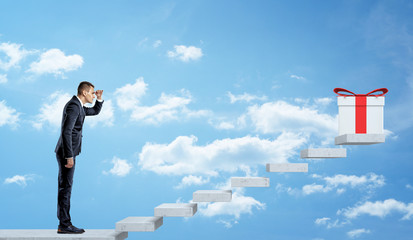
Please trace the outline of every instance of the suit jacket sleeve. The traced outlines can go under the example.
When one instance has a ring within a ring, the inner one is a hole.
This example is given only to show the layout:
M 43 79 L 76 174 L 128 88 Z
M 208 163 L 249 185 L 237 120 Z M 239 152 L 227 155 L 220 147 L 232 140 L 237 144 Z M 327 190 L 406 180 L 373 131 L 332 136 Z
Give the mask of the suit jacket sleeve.
M 99 114 L 101 110 L 103 104 L 103 100 L 102 102 L 100 102 L 96 100 L 94 106 L 90 108 L 86 107 L 83 107 L 83 108 L 85 112 L 86 116 L 91 116 Z
M 65 158 L 67 158 L 74 157 L 72 143 L 72 139 L 73 129 L 80 113 L 80 109 L 79 106 L 74 103 L 70 103 L 67 107 L 65 112 L 64 115 L 64 119 L 62 123 L 62 133 L 63 153 Z

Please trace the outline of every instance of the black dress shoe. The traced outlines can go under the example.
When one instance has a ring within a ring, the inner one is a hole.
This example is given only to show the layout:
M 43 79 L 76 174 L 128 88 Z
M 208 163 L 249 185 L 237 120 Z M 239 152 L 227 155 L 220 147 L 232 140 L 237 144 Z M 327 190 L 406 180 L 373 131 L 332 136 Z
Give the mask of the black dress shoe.
M 85 232 L 85 230 L 80 228 L 78 228 L 72 225 L 71 225 L 67 227 L 63 227 L 59 226 L 57 233 L 62 234 L 81 234 Z

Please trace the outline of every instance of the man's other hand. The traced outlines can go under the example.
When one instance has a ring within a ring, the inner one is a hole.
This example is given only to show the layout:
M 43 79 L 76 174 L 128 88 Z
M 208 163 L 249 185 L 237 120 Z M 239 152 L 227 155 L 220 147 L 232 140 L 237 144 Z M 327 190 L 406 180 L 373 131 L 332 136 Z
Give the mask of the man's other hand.
M 67 160 L 67 164 L 64 166 L 67 168 L 72 168 L 74 164 L 74 162 L 73 158 L 68 158 Z
M 102 98 L 103 90 L 96 90 L 95 93 L 98 100 L 102 100 Z

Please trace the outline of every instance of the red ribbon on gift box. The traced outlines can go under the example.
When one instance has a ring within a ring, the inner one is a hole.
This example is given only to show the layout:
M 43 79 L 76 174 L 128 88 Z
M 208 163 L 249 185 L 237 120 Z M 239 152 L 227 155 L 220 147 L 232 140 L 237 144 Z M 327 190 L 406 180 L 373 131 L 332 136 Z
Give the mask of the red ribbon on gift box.
M 376 97 L 383 96 L 388 92 L 388 88 L 382 88 L 376 89 L 366 94 L 356 94 L 346 89 L 340 88 L 336 88 L 335 87 L 334 92 L 340 96 L 349 97 L 355 97 L 355 119 L 355 133 L 358 134 L 365 134 L 367 131 L 367 97 Z M 372 93 L 377 93 L 375 92 L 383 92 L 380 94 L 374 94 Z M 344 94 L 339 92 L 345 92 L 350 94 Z

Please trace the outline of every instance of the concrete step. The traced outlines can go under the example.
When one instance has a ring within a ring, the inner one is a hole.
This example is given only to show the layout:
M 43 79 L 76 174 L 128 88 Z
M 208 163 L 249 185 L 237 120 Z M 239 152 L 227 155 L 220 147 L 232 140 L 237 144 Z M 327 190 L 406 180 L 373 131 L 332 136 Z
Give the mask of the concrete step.
M 269 187 L 270 185 L 270 183 L 269 178 L 261 177 L 232 177 L 231 180 L 231 187 Z
M 343 135 L 337 136 L 335 139 L 335 144 L 338 145 L 369 145 L 373 144 L 384 143 L 385 141 L 385 135 L 383 134 L 345 134 Z
M 197 204 L 195 203 L 165 203 L 160 205 L 154 209 L 154 216 L 173 217 L 192 217 L 197 211 Z
M 232 190 L 199 190 L 193 193 L 193 202 L 230 202 L 232 199 Z
M 280 164 L 266 164 L 266 171 L 269 172 L 308 172 L 308 164 L 306 163 L 282 163 Z
M 300 156 L 302 157 L 300 158 L 344 158 L 347 156 L 346 153 L 346 149 L 344 148 L 318 148 L 316 149 L 307 149 L 301 150 Z
M 35 229 L 14 229 L 12 230 L 0 230 L 0 239 L 3 240 L 60 240 L 64 239 L 81 240 L 125 240 L 128 236 L 128 232 L 117 232 L 113 229 L 103 229 L 105 230 L 86 229 L 84 234 L 57 234 L 57 229 L 41 229 L 43 230 Z
M 153 232 L 161 226 L 163 225 L 163 217 L 128 217 L 116 223 L 116 231 L 121 232 Z

